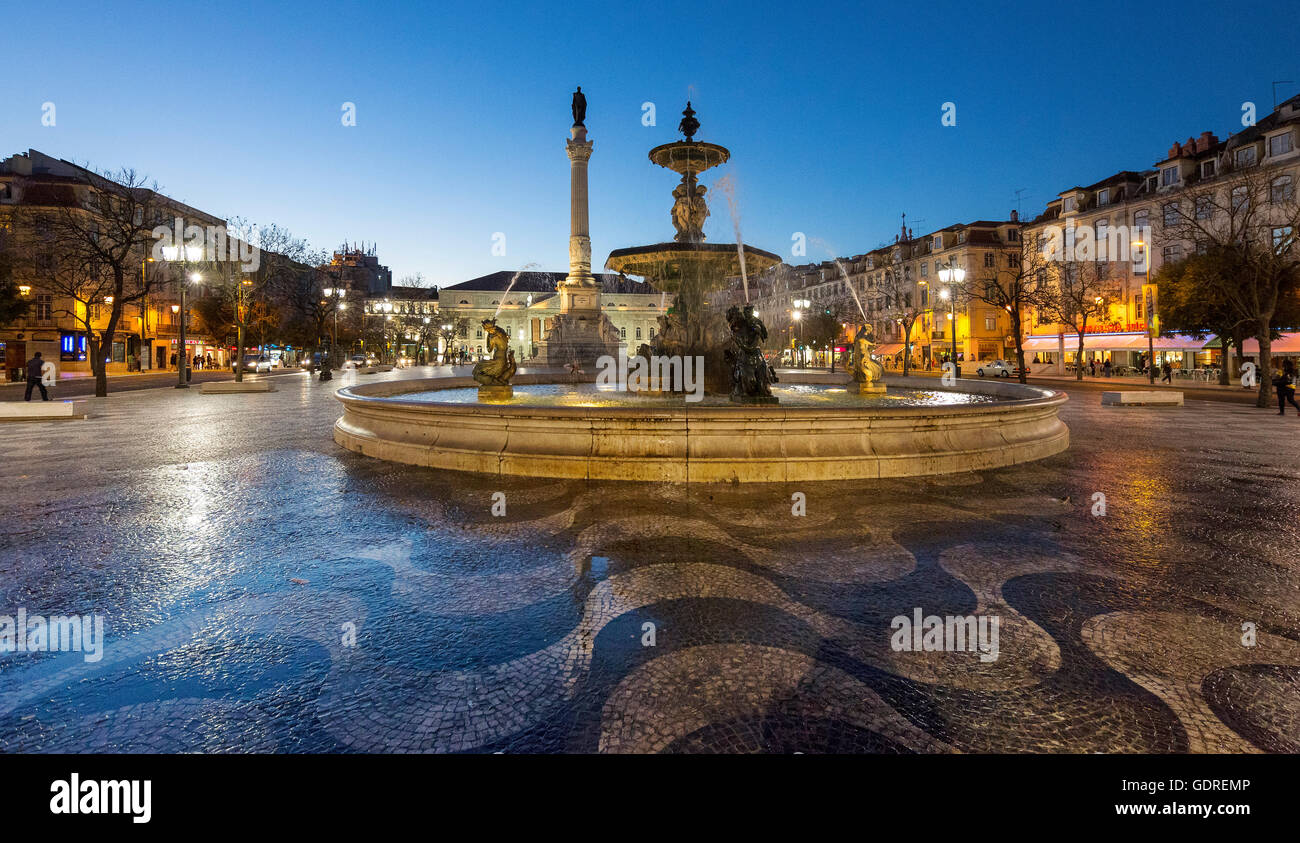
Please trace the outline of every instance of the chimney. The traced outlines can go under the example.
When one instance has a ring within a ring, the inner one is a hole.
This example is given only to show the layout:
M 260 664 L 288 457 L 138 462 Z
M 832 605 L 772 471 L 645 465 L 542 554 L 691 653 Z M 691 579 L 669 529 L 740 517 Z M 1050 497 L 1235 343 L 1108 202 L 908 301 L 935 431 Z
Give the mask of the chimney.
M 1168 159 L 1173 159 L 1178 157 L 1180 153 L 1180 145 L 1176 140 L 1171 147 L 1166 157 Z
M 1209 131 L 1203 131 L 1196 143 L 1196 149 L 1198 153 L 1206 151 L 1219 142 L 1217 137 Z
M 1018 222 L 1018 211 L 1014 209 L 1010 211 L 1009 219 L 1013 222 Z

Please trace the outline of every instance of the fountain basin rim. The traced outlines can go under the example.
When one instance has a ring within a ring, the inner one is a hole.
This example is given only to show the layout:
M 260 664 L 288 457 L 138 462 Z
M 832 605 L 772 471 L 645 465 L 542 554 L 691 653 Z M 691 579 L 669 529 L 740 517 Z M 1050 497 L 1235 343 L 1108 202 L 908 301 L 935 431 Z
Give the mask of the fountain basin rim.
M 402 398 L 404 394 L 472 387 L 478 385 L 470 377 L 441 377 L 353 385 L 336 390 L 335 396 L 341 403 L 377 404 L 419 412 L 425 410 L 461 415 L 497 415 L 509 417 L 550 417 L 576 419 L 613 419 L 618 420 L 690 418 L 700 420 L 715 418 L 731 420 L 750 417 L 758 421 L 766 419 L 848 419 L 866 417 L 874 420 L 986 415 L 1003 409 L 1058 406 L 1069 400 L 1065 392 L 1041 387 L 964 379 L 956 382 L 971 389 L 951 389 L 934 385 L 934 378 L 898 378 L 887 380 L 887 384 L 945 392 L 970 392 L 987 395 L 1013 390 L 1021 392 L 1021 397 L 1006 398 L 987 403 L 952 405 L 883 407 L 875 406 L 721 405 L 684 404 L 672 407 L 639 407 L 632 403 L 624 406 L 574 407 L 547 405 L 474 404 Z M 572 382 L 549 374 L 522 374 L 515 377 L 513 385 L 560 384 Z M 785 376 L 783 383 L 800 383 Z M 595 378 L 587 377 L 578 382 L 593 382 Z M 635 396 L 628 396 L 628 402 L 636 402 Z

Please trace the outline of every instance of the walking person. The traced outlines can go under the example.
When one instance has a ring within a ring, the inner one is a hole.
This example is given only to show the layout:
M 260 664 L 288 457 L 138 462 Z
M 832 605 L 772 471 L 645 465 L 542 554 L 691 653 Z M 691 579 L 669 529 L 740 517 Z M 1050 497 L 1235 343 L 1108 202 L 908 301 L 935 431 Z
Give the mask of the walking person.
M 1276 388 L 1279 408 L 1279 415 L 1285 415 L 1285 407 L 1288 402 L 1297 409 L 1297 414 L 1300 415 L 1300 405 L 1296 404 L 1295 395 L 1296 366 L 1293 361 L 1287 360 L 1281 373 L 1273 379 L 1273 384 Z
M 1172 386 L 1172 365 L 1166 360 L 1161 367 L 1162 374 L 1161 383 L 1170 383 Z
M 50 401 L 49 395 L 42 378 L 42 371 L 45 361 L 42 360 L 42 354 L 38 351 L 31 360 L 27 362 L 26 367 L 27 381 L 24 401 L 31 401 L 33 387 L 38 387 L 43 401 Z

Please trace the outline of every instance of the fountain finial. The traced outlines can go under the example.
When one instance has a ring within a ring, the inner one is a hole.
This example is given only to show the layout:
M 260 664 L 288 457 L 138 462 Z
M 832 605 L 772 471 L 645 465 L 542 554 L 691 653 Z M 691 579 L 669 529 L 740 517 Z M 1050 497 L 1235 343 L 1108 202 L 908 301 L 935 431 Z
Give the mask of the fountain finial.
M 691 106 L 689 99 L 687 105 L 683 112 L 683 118 L 680 122 L 678 128 L 689 141 L 693 140 L 693 136 L 700 129 L 700 123 L 695 117 L 695 112 Z

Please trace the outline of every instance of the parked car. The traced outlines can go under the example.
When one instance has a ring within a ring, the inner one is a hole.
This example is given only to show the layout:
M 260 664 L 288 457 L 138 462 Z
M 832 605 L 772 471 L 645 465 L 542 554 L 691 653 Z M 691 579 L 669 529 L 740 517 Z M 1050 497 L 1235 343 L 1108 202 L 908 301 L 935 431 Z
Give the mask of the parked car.
M 368 358 L 363 354 L 355 354 L 343 363 L 343 368 L 348 369 L 356 369 L 365 367 L 374 364 L 373 358 Z
M 272 371 L 272 363 L 270 359 L 264 355 L 246 354 L 243 359 L 243 367 L 245 372 L 258 373 L 264 372 L 268 373 Z M 237 371 L 237 363 L 232 360 L 231 367 L 231 372 Z
M 976 372 L 981 377 L 987 376 L 998 377 L 1007 377 L 1018 376 L 1020 373 L 1020 369 L 1014 365 L 1003 360 L 995 360 L 993 361 L 983 361 L 977 364 Z

